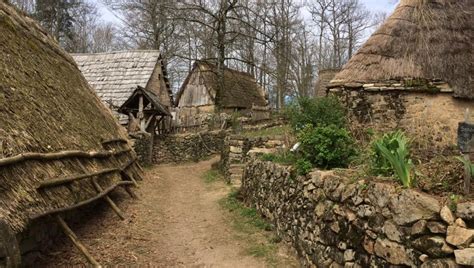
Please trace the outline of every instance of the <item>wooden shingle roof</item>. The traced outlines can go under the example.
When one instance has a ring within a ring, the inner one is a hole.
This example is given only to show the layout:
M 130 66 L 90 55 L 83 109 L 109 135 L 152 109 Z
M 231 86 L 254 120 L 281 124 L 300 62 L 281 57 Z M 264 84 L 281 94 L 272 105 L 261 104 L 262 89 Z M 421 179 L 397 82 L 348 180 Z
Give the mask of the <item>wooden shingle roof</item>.
M 136 50 L 132 51 L 122 51 L 106 53 L 84 54 L 72 54 L 79 68 L 88 82 L 94 89 L 103 102 L 110 104 L 115 108 L 120 107 L 131 95 L 138 86 L 146 87 L 161 57 L 159 51 L 155 50 Z M 166 72 L 163 67 L 168 92 L 170 92 L 169 85 L 166 79 Z

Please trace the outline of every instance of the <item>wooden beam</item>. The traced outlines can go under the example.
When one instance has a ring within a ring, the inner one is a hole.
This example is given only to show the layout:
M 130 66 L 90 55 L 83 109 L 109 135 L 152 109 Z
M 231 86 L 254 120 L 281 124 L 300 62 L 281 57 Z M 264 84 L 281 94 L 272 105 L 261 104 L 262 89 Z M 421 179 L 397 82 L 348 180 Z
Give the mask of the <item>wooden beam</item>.
M 55 219 L 64 232 L 73 243 L 76 247 L 86 258 L 89 262 L 89 263 L 95 267 L 101 267 L 100 263 L 95 260 L 93 256 L 89 253 L 87 249 L 78 239 L 78 238 L 75 233 L 71 230 L 67 224 L 62 218 L 61 216 L 57 215 L 56 215 Z
M 120 170 L 121 169 L 112 168 L 108 168 L 110 169 L 106 169 L 99 171 L 91 173 L 81 174 L 63 178 L 47 180 L 42 182 L 38 188 L 52 187 L 55 186 L 60 185 L 71 182 L 88 178 L 107 174 L 112 173 L 119 172 Z
M 106 195 L 104 198 L 106 201 L 114 211 L 119 217 L 121 220 L 125 220 L 125 217 L 124 217 L 122 212 L 109 196 L 110 195 Z M 99 193 L 103 191 L 102 187 L 99 184 L 94 177 L 92 180 L 92 182 L 95 188 Z

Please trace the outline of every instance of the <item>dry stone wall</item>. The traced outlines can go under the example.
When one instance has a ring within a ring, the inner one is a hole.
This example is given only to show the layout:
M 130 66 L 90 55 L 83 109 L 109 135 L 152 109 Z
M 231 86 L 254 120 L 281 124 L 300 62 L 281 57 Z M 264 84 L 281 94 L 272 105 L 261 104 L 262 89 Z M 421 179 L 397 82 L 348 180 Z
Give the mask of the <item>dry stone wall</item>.
M 274 163 L 251 159 L 245 168 L 241 190 L 245 202 L 257 210 L 275 224 L 278 234 L 293 246 L 298 253 L 304 266 L 331 267 L 398 267 L 403 266 L 420 267 L 458 267 L 458 265 L 474 266 L 474 203 L 462 203 L 457 205 L 456 214 L 440 203 L 436 198 L 414 190 L 401 188 L 393 184 L 378 182 L 359 181 L 355 182 L 331 171 L 314 171 L 306 176 L 295 176 L 291 168 L 278 165 Z
M 207 132 L 193 133 L 157 136 L 155 139 L 153 149 L 153 164 L 171 163 L 175 163 L 191 161 L 198 161 L 208 157 L 214 154 L 219 154 L 222 150 L 226 133 L 225 131 L 211 131 Z

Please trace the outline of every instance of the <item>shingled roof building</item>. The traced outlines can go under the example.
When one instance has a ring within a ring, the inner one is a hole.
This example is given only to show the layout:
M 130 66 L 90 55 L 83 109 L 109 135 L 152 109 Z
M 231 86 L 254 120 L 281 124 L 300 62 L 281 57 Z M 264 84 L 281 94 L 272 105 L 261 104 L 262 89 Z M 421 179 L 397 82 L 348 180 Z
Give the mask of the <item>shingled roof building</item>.
M 403 128 L 414 137 L 442 146 L 456 143 L 457 122 L 463 121 L 466 108 L 474 109 L 473 61 L 474 57 L 472 46 L 474 27 L 472 16 L 474 9 L 474 0 L 401 0 L 395 11 L 385 22 L 367 41 L 335 77 L 328 86 L 329 92 L 340 95 L 350 109 L 352 122 L 359 125 L 363 131 L 369 127 L 380 130 Z
M 250 74 L 227 68 L 224 70 L 224 88 L 221 94 L 221 100 L 219 104 L 215 102 L 216 91 L 219 89 L 217 75 L 217 66 L 208 62 L 198 61 L 195 62 L 191 71 L 186 78 L 177 95 L 177 118 L 182 122 L 196 114 L 205 113 L 214 113 L 219 107 L 219 111 L 229 113 L 237 111 L 244 115 L 254 110 L 259 110 L 267 108 L 268 104 L 266 99 L 264 90 Z
M 72 54 L 79 68 L 88 82 L 94 89 L 101 100 L 114 111 L 121 107 L 139 86 L 157 95 L 162 105 L 170 109 L 173 105 L 173 95 L 168 81 L 166 69 L 159 52 L 155 50 L 136 50 L 132 51 L 125 51 L 105 53 L 87 54 Z M 119 120 L 123 125 L 128 123 L 127 117 L 122 115 Z

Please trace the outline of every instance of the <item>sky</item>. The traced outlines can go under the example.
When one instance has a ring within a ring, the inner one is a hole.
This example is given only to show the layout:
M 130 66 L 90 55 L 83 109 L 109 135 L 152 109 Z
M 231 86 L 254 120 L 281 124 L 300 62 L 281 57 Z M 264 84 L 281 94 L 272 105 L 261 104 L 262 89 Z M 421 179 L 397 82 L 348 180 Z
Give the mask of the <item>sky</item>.
M 359 0 L 371 11 L 376 12 L 383 11 L 387 13 L 388 15 L 394 10 L 396 5 L 398 1 L 396 0 Z M 106 21 L 107 22 L 111 22 L 120 23 L 120 22 L 105 6 L 102 2 L 101 0 L 89 0 L 92 2 L 96 2 L 99 8 L 99 11 L 102 15 L 102 20 Z M 307 0 L 310 1 L 312 0 Z

